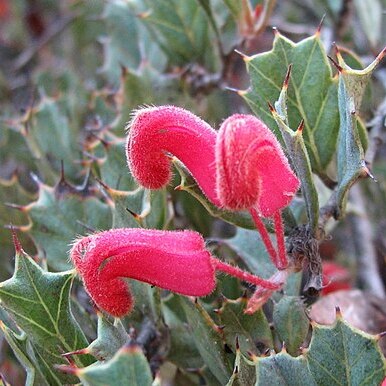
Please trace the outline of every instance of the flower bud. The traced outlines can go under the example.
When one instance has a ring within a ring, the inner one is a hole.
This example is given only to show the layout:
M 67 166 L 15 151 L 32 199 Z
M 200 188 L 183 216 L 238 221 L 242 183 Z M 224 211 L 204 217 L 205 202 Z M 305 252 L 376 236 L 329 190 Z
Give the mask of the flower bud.
M 164 288 L 184 295 L 195 296 L 204 296 L 210 294 L 215 286 L 215 271 L 210 254 L 205 248 L 204 241 L 200 234 L 192 231 L 166 231 L 143 229 L 131 229 L 115 229 L 88 236 L 76 241 L 70 253 L 71 258 L 77 270 L 82 277 L 87 291 L 98 307 L 115 316 L 120 317 L 131 311 L 134 301 L 124 277 L 131 278 Z

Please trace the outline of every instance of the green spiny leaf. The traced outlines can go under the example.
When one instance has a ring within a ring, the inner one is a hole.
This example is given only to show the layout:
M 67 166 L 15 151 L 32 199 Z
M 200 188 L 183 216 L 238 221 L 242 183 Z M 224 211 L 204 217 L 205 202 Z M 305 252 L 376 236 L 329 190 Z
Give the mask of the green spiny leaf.
M 317 230 L 319 212 L 318 195 L 314 184 L 311 165 L 306 146 L 303 139 L 302 130 L 298 129 L 295 133 L 288 125 L 287 99 L 287 88 L 289 79 L 286 79 L 283 86 L 278 99 L 275 103 L 276 111 L 272 108 L 272 114 L 279 128 L 297 175 L 301 182 L 301 187 L 307 210 L 308 219 L 314 234 Z M 289 68 L 287 74 L 288 77 L 290 74 L 291 68 Z
M 275 127 L 273 119 L 267 110 L 267 102 L 274 103 L 279 97 L 281 91 L 283 78 L 290 64 L 292 64 L 292 74 L 288 92 L 288 113 L 289 127 L 297 127 L 300 121 L 304 118 L 304 138 L 313 169 L 317 173 L 323 175 L 335 151 L 339 124 L 339 118 L 337 102 L 337 82 L 333 77 L 326 53 L 320 40 L 319 33 L 295 44 L 276 31 L 272 50 L 245 59 L 251 82 L 251 87 L 249 91 L 242 94 L 252 109 L 271 129 Z
M 27 192 L 20 184 L 16 175 L 14 175 L 8 180 L 4 180 L 0 178 L 0 243 L 2 247 L 2 252 L 5 259 L 7 255 L 13 254 L 13 248 L 9 230 L 5 229 L 5 226 L 9 226 L 11 224 L 16 228 L 22 228 L 28 224 L 28 217 L 22 207 L 34 198 L 33 194 Z M 28 250 L 33 250 L 33 246 L 31 244 L 31 240 L 26 237 L 22 238 L 23 245 L 27 246 Z M 6 205 L 10 204 L 15 206 L 15 208 Z
M 287 350 L 291 355 L 296 356 L 302 343 L 304 342 L 308 334 L 309 328 L 309 320 L 305 312 L 305 307 L 302 301 L 297 296 L 283 296 L 278 303 L 274 305 L 273 319 L 275 330 L 279 337 L 280 341 L 284 343 Z
M 197 348 L 206 364 L 212 373 L 222 385 L 227 383 L 232 373 L 232 369 L 228 358 L 224 348 L 224 343 L 217 327 L 211 318 L 205 310 L 198 302 L 193 303 L 188 299 L 184 297 L 180 297 L 180 301 L 186 315 L 187 322 L 193 335 Z
M 311 374 L 308 368 L 306 359 L 302 356 L 295 358 L 283 352 L 267 358 L 258 358 L 256 365 L 256 382 L 255 386 L 259 386 L 267 384 L 274 386 L 280 386 L 286 384 L 293 386 L 301 386 L 305 385 L 310 386 L 324 385 L 326 383 L 317 384 Z
M 244 313 L 247 302 L 247 298 L 240 298 L 236 300 L 230 300 L 226 299 L 218 312 L 220 322 L 224 327 L 223 331 L 225 339 L 228 345 L 236 351 L 235 343 L 237 336 L 242 354 L 243 353 L 251 352 L 253 353 L 257 351 L 257 343 L 262 343 L 267 347 L 273 348 L 273 342 L 272 335 L 269 324 L 264 314 L 261 310 L 251 315 Z
M 36 385 L 49 386 L 49 384 L 47 380 L 42 373 L 40 369 L 39 364 L 33 361 L 35 356 L 30 357 L 33 349 L 29 340 L 25 333 L 22 333 L 18 335 L 12 330 L 5 325 L 4 323 L 0 322 L 0 327 L 2 331 L 7 342 L 11 348 L 14 354 L 19 362 L 26 371 L 26 376 L 25 385 L 28 386 Z
M 114 386 L 151 386 L 153 381 L 151 373 L 150 367 L 140 347 L 135 345 L 126 345 L 119 350 L 111 359 L 103 363 L 98 363 L 81 369 L 77 369 L 76 374 L 84 386 L 101 386 L 105 385 Z
M 181 308 L 181 304 L 177 295 L 172 294 L 162 301 L 162 312 L 165 322 L 169 329 L 170 339 L 170 348 L 167 359 L 179 367 L 186 368 L 199 368 L 203 366 L 203 361 L 196 346 L 194 338 L 186 325 L 187 320 L 184 312 Z
M 14 276 L 0 284 L 0 304 L 12 317 L 20 327 L 28 336 L 33 346 L 38 362 L 42 364 L 42 372 L 48 380 L 50 385 L 58 385 L 72 381 L 73 377 L 62 374 L 54 370 L 53 365 L 63 363 L 62 353 L 79 349 L 87 346 L 87 342 L 81 330 L 72 315 L 69 303 L 69 295 L 73 277 L 73 272 L 51 273 L 44 271 L 21 249 L 17 247 Z M 76 359 L 77 363 L 86 365 L 90 363 L 90 358 L 86 357 L 80 359 Z
M 313 333 L 309 349 L 302 355 L 294 358 L 284 352 L 265 358 L 256 358 L 256 371 L 257 379 L 256 386 L 265 384 L 276 385 L 288 384 L 293 385 L 318 385 L 322 386 L 343 385 L 379 385 L 386 375 L 386 366 L 385 359 L 378 345 L 376 337 L 364 333 L 351 327 L 339 315 L 333 326 L 321 326 L 313 323 Z
M 122 67 L 130 68 L 134 70 L 138 68 L 141 60 L 141 56 L 138 35 L 137 19 L 129 3 L 124 1 L 116 0 L 106 3 L 102 17 L 109 35 L 100 38 L 104 48 L 104 62 L 102 71 L 105 72 L 108 79 L 112 84 L 118 84 Z
M 354 110 L 359 113 L 361 107 L 364 94 L 372 74 L 377 66 L 381 61 L 386 54 L 386 48 L 380 53 L 372 63 L 365 68 L 360 70 L 354 69 L 347 65 L 338 48 L 336 48 L 338 61 L 341 67 L 339 77 L 343 78 L 344 82 L 347 92 L 349 98 L 352 98 L 353 102 Z
M 110 134 L 106 139 L 107 145 L 105 145 L 101 155 L 99 157 L 99 153 L 98 149 L 94 149 L 94 154 L 99 158 L 98 162 L 101 180 L 107 185 L 114 189 L 127 191 L 136 189 L 137 185 L 130 173 L 126 161 L 125 148 L 126 140 L 123 138 L 114 137 Z M 99 145 L 100 148 L 103 145 Z
M 232 375 L 229 381 L 226 386 L 242 386 L 251 385 L 255 383 L 256 379 L 256 375 L 254 370 L 250 363 L 247 362 L 239 349 L 236 352 L 236 356 L 234 366 L 234 370 Z
M 126 343 L 128 339 L 128 335 L 120 319 L 115 319 L 113 323 L 100 313 L 98 315 L 98 324 L 97 339 L 92 342 L 87 348 L 86 351 L 101 361 L 110 360 L 119 349 Z
M 142 20 L 148 27 L 152 34 L 153 39 L 158 43 L 168 57 L 169 61 L 175 65 L 183 65 L 190 62 L 198 62 L 213 67 L 213 57 L 214 51 L 211 45 L 211 38 L 208 20 L 204 10 L 195 0 L 186 0 L 182 2 L 177 0 L 160 0 L 152 1 L 146 0 L 148 10 Z
M 109 228 L 111 223 L 111 211 L 108 205 L 104 203 L 85 190 L 78 189 L 61 180 L 54 189 L 39 182 L 39 196 L 38 200 L 27 207 L 27 212 L 31 220 L 31 226 L 29 233 L 37 246 L 40 256 L 47 258 L 48 265 L 57 270 L 63 270 L 71 268 L 67 255 L 72 241 L 81 234 L 85 234 L 87 229 L 105 230 Z
M 340 121 L 341 119 L 337 156 L 338 179 L 337 196 L 337 200 L 338 206 L 336 216 L 339 218 L 343 216 L 347 200 L 349 189 L 358 178 L 367 175 L 367 168 L 365 164 L 363 148 L 359 136 L 355 111 L 354 100 L 348 93 L 345 84 L 344 78 L 340 75 L 339 84 L 339 101 Z
M 66 169 L 66 174 L 73 179 L 77 177 L 78 170 L 74 162 L 75 157 L 78 152 L 77 134 L 74 126 L 70 125 L 68 118 L 61 109 L 59 103 L 53 99 L 44 96 L 38 106 L 33 108 L 30 119 L 28 123 L 28 128 L 25 133 L 25 140 L 36 163 L 45 180 L 49 183 L 53 183 L 61 167 L 61 160 L 64 164 Z

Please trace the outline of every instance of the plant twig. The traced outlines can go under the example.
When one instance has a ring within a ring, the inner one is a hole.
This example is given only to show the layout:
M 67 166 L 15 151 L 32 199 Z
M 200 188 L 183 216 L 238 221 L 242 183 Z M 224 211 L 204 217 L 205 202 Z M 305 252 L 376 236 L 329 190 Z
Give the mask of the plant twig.
M 30 46 L 24 51 L 15 59 L 13 69 L 17 71 L 24 67 L 44 46 L 49 43 L 49 41 L 61 32 L 75 19 L 77 15 L 72 14 L 55 21 L 39 39 L 35 43 Z

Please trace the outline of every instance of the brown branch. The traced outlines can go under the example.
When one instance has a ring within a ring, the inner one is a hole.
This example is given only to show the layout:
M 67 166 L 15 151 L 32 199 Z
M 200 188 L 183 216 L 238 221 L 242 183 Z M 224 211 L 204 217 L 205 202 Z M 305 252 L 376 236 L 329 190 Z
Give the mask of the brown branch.
M 57 20 L 53 23 L 50 26 L 42 36 L 38 40 L 33 43 L 16 58 L 13 64 L 13 70 L 17 71 L 24 67 L 37 53 L 57 35 L 63 31 L 76 17 L 78 15 L 72 14 Z

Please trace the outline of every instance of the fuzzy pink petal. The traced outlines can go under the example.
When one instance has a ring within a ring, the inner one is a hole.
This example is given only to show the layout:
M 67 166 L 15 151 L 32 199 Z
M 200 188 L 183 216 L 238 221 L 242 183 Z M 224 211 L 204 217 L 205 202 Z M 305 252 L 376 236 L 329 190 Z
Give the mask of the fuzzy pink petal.
M 158 189 L 168 184 L 171 178 L 170 161 L 165 153 L 170 153 L 181 161 L 190 172 L 204 193 L 215 205 L 219 204 L 215 189 L 215 155 L 214 150 L 216 139 L 216 132 L 205 122 L 187 110 L 173 106 L 162 106 L 146 108 L 137 111 L 129 126 L 129 131 L 127 143 L 127 153 L 128 165 L 133 175 L 142 186 L 151 189 Z
M 223 207 L 233 210 L 239 210 L 257 207 L 260 213 L 266 217 L 270 216 L 278 210 L 288 205 L 299 187 L 299 181 L 291 169 L 280 145 L 273 133 L 259 120 L 255 116 L 236 114 L 225 120 L 221 126 L 216 144 L 217 192 L 219 199 Z
M 127 284 L 123 281 L 122 277 L 137 279 L 181 294 L 193 296 L 205 296 L 212 292 L 215 286 L 215 272 L 209 252 L 205 249 L 204 240 L 198 233 L 190 231 L 166 231 L 138 229 L 114 229 L 83 238 L 74 245 L 71 251 L 71 257 L 78 272 L 82 275 L 87 291 L 98 306 L 114 316 L 122 316 L 131 310 L 133 303 Z

